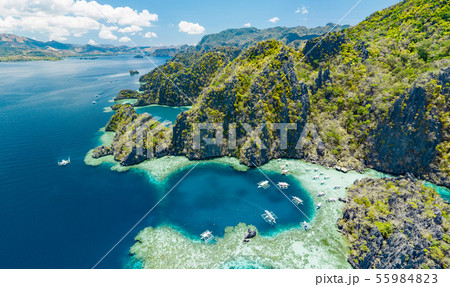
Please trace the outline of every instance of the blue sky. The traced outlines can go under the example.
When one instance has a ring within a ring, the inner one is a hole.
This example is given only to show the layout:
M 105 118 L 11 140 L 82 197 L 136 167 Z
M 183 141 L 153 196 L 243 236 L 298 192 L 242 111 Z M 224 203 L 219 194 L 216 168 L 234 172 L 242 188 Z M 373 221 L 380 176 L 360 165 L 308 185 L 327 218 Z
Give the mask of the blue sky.
M 195 44 L 206 34 L 215 33 L 228 28 L 239 28 L 245 25 L 258 28 L 265 28 L 279 26 L 299 26 L 316 27 L 330 22 L 337 23 L 359 0 L 240 0 L 216 1 L 198 0 L 194 1 L 166 0 L 162 1 L 128 0 L 100 0 L 96 2 L 88 0 L 0 0 L 0 33 L 12 33 L 37 39 L 42 41 L 55 40 L 63 42 L 83 44 L 90 43 L 94 44 L 135 45 L 148 45 Z M 397 0 L 364 0 L 340 23 L 355 25 L 375 11 L 388 7 L 401 1 Z

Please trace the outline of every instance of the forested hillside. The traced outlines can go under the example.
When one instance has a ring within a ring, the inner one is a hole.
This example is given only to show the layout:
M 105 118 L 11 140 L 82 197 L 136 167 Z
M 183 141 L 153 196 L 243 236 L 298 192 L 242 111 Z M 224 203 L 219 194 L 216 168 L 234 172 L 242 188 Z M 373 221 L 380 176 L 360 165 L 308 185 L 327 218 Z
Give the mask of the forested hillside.
M 338 165 L 357 170 L 371 167 L 394 174 L 412 173 L 416 176 L 450 187 L 450 171 L 448 160 L 450 150 L 449 135 L 450 113 L 449 101 L 450 87 L 450 45 L 449 2 L 442 0 L 407 0 L 372 15 L 355 27 L 312 39 L 297 47 L 290 47 L 279 41 L 268 40 L 246 48 L 216 48 L 207 52 L 198 47 L 196 51 L 178 55 L 161 68 L 165 75 L 156 69 L 141 78 L 142 84 L 138 105 L 154 103 L 173 105 L 193 105 L 192 109 L 181 114 L 175 123 L 170 153 L 196 159 L 227 155 L 236 157 L 248 165 L 259 165 L 278 157 L 301 158 L 327 166 Z M 221 123 L 227 137 L 229 124 L 236 124 L 237 146 L 213 146 L 204 144 L 200 150 L 192 150 L 192 124 L 200 122 Z M 295 124 L 298 129 L 287 131 L 288 142 L 287 149 L 281 145 L 280 132 L 267 127 L 251 132 L 246 131 L 243 124 L 248 122 L 254 130 L 258 124 L 285 122 Z M 301 149 L 294 149 L 304 126 L 310 127 Z

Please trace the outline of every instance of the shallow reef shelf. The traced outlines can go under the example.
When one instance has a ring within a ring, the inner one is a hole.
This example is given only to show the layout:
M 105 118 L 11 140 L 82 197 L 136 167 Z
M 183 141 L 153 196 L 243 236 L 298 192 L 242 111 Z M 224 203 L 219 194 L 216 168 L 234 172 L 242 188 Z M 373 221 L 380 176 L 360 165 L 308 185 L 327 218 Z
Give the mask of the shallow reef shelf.
M 269 236 L 262 236 L 258 235 L 247 243 L 242 242 L 248 226 L 242 223 L 234 227 L 227 227 L 223 238 L 217 238 L 215 244 L 206 244 L 190 239 L 182 233 L 166 226 L 149 227 L 140 232 L 136 238 L 136 242 L 130 251 L 136 259 L 142 261 L 142 268 L 236 268 L 290 268 L 351 268 L 346 259 L 347 246 L 337 229 L 336 223 L 342 212 L 343 202 L 326 202 L 326 198 L 337 198 L 346 196 L 345 188 L 350 185 L 357 179 L 361 179 L 365 177 L 379 177 L 383 174 L 372 171 L 362 174 L 355 172 L 344 173 L 334 170 L 307 163 L 301 160 L 286 160 L 278 161 L 274 160 L 260 168 L 264 171 L 280 172 L 282 166 L 288 162 L 291 175 L 295 177 L 313 198 L 316 203 L 323 202 L 322 208 L 318 210 L 310 223 L 310 228 L 308 232 L 303 231 L 300 221 L 297 228 L 291 228 Z M 323 185 L 320 180 L 314 180 L 313 176 L 321 173 L 330 177 Z M 316 197 L 321 192 L 326 192 L 324 197 Z M 341 186 L 340 190 L 333 188 L 337 185 Z

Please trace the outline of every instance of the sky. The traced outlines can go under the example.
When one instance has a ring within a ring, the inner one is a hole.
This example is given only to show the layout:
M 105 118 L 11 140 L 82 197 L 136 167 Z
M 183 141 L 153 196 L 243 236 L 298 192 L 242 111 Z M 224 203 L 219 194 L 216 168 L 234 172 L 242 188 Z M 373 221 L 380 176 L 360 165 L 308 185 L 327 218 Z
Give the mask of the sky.
M 396 0 L 239 0 L 214 1 L 210 0 L 99 0 L 95 1 L 85 0 L 0 0 L 0 33 L 11 33 L 43 41 L 53 40 L 67 43 L 84 44 L 100 44 L 152 46 L 195 44 L 206 34 L 216 33 L 229 28 L 254 27 L 260 29 L 279 26 L 293 27 L 297 26 L 316 27 L 331 23 L 355 25 L 374 12 L 388 7 L 401 1 Z

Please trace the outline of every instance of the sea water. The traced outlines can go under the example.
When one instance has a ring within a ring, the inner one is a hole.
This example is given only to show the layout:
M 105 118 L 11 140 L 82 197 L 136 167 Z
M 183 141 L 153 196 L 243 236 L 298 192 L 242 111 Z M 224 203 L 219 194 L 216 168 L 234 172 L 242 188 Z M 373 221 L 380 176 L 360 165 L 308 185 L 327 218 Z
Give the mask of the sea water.
M 168 191 L 184 176 L 185 169 L 174 174 L 161 185 L 149 180 L 142 171 L 112 172 L 108 165 L 93 167 L 85 165 L 84 160 L 87 151 L 98 145 L 101 133 L 100 128 L 105 126 L 112 113 L 103 113 L 104 108 L 111 105 L 111 100 L 122 89 L 135 89 L 139 87 L 138 76 L 129 76 L 129 69 L 138 70 L 141 76 L 155 67 L 145 59 L 135 59 L 131 56 L 100 57 L 96 60 L 89 61 L 73 58 L 55 62 L 0 63 L 0 126 L 0 268 L 90 268 L 112 248 L 127 231 Z M 303 215 L 272 186 L 269 190 L 258 189 L 256 183 L 266 179 L 257 171 L 242 173 L 220 165 L 201 165 L 174 189 L 166 199 L 102 261 L 98 268 L 122 268 L 129 264 L 129 249 L 134 243 L 134 235 L 147 226 L 171 225 L 195 240 L 206 229 L 213 231 L 215 235 L 223 235 L 225 227 L 243 222 L 257 226 L 260 232 L 268 235 L 282 228 L 289 228 L 313 216 L 312 202 L 307 194 L 293 178 L 274 174 L 270 177 L 276 181 L 285 181 L 292 184 L 288 194 L 299 196 L 305 200 Z M 182 109 L 158 107 L 146 111 L 172 122 Z M 260 216 L 266 209 L 274 212 L 280 218 L 278 227 L 270 226 Z M 71 163 L 64 167 L 58 166 L 57 161 L 71 157 Z M 163 64 L 167 58 L 153 58 L 154 63 Z
M 0 268 L 91 268 L 170 190 L 170 194 L 100 263 L 99 268 L 117 268 L 130 267 L 129 249 L 134 243 L 134 236 L 145 227 L 169 225 L 195 241 L 206 228 L 221 237 L 226 226 L 234 226 L 241 222 L 256 226 L 262 235 L 270 236 L 314 218 L 313 201 L 300 184 L 293 177 L 267 172 L 272 181 L 287 181 L 291 186 L 282 195 L 273 185 L 268 189 L 258 189 L 256 183 L 267 179 L 257 170 L 241 172 L 216 164 L 201 164 L 177 185 L 189 169 L 185 168 L 173 174 L 164 182 L 159 184 L 142 171 L 135 169 L 125 172 L 112 172 L 109 165 L 93 167 L 83 163 L 86 152 L 99 144 L 99 138 L 104 134 L 99 129 L 107 123 L 112 113 L 102 112 L 121 89 L 135 89 L 139 87 L 138 76 L 129 76 L 129 69 L 139 70 L 141 75 L 155 68 L 145 59 L 135 59 L 131 56 L 116 56 L 87 61 L 74 58 L 55 62 L 0 63 L 0 70 L 0 171 Z M 138 113 L 147 112 L 173 122 L 184 108 L 150 106 L 138 109 Z M 268 225 L 260 216 L 266 209 L 278 215 L 278 226 Z M 225 266 L 231 268 L 264 267 L 242 259 Z M 298 211 L 286 197 L 299 196 L 305 201 Z M 59 168 L 57 161 L 71 157 L 71 164 Z M 167 58 L 153 58 L 154 63 L 163 64 Z M 448 189 L 437 188 L 448 199 Z

